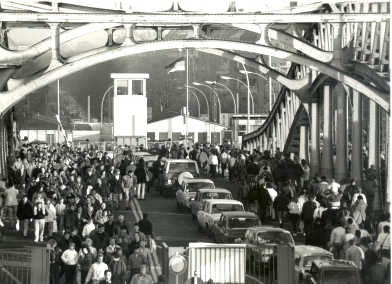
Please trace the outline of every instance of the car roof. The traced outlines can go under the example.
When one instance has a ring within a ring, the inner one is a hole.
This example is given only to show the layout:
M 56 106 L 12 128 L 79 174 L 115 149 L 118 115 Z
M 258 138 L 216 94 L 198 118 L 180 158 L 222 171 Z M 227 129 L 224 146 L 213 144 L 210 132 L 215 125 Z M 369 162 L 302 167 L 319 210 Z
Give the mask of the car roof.
M 241 218 L 252 217 L 258 218 L 258 217 L 255 213 L 251 212 L 234 211 L 230 211 L 228 212 L 222 212 L 222 215 L 225 215 L 227 217 L 237 217 Z
M 229 190 L 221 188 L 202 188 L 198 190 L 198 191 L 202 193 L 209 192 L 227 193 L 232 193 Z
M 202 182 L 215 184 L 214 183 L 212 180 L 208 179 L 193 178 L 189 178 L 185 177 L 183 180 L 183 182 L 188 183 L 193 183 Z
M 250 230 L 257 232 L 279 232 L 290 233 L 289 231 L 281 228 L 272 227 L 260 226 L 255 226 L 247 229 Z
M 320 268 L 324 267 L 335 268 L 342 268 L 346 267 L 349 268 L 353 268 L 358 269 L 356 265 L 351 261 L 334 259 L 329 259 L 331 260 L 314 260 L 313 262 L 316 266 Z
M 327 254 L 332 256 L 332 253 L 322 248 L 314 246 L 304 245 L 299 245 L 295 246 L 295 253 L 297 253 L 301 255 L 310 254 Z
M 224 199 L 209 199 L 205 201 L 207 202 L 205 203 L 218 204 L 237 204 L 242 205 L 242 202 L 236 200 Z
M 137 156 L 152 155 L 148 152 L 135 152 L 134 155 Z
M 173 162 L 188 163 L 197 163 L 196 161 L 187 159 L 173 159 L 169 160 L 169 162 Z

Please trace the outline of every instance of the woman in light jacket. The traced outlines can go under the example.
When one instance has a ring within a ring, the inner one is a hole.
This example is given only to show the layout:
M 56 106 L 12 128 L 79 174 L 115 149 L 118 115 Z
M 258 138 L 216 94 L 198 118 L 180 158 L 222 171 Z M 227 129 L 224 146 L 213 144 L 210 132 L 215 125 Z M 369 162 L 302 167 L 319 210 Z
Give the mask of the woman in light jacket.
M 297 197 L 293 197 L 292 200 L 287 206 L 289 210 L 290 216 L 291 222 L 292 220 L 293 232 L 293 236 L 296 236 L 297 234 L 298 222 L 300 216 L 301 210 L 299 202 Z
M 51 239 L 52 238 L 53 230 L 53 224 L 57 217 L 56 210 L 56 209 L 52 203 L 52 200 L 49 198 L 45 200 L 45 208 L 47 213 L 48 213 L 45 217 L 45 228 L 44 232 L 45 238 L 48 237 Z

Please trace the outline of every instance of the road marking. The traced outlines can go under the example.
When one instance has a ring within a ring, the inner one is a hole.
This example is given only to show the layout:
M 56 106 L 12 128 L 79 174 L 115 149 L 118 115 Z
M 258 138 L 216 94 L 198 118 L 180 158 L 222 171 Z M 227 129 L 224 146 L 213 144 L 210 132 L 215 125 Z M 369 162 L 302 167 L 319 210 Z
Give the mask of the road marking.
M 152 261 L 151 259 L 152 265 L 150 263 L 150 268 L 152 276 L 154 280 L 154 282 L 157 282 L 158 280 L 158 276 L 162 274 L 161 266 L 160 266 L 156 252 L 155 250 L 153 253 L 152 251 Z M 142 218 L 142 211 L 140 206 L 136 199 L 133 199 L 131 203 L 132 212 L 137 222 Z M 157 246 L 158 247 L 162 248 L 163 247 Z

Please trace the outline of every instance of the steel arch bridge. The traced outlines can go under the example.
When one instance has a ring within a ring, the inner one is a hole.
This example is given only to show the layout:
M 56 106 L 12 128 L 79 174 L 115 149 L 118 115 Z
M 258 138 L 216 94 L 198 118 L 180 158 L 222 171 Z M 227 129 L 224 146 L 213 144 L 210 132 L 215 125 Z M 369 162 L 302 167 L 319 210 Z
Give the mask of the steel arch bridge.
M 148 5 L 148 1 L 108 1 L 104 4 L 87 4 L 69 0 L 60 2 L 1 2 L 0 91 L 0 143 L 6 146 L 8 137 L 6 121 L 13 107 L 30 93 L 68 75 L 99 63 L 121 57 L 150 51 L 180 48 L 193 48 L 242 63 L 279 82 L 284 86 L 280 92 L 266 122 L 257 130 L 243 137 L 243 146 L 250 151 L 256 148 L 273 151 L 278 147 L 288 153 L 293 153 L 311 162 L 311 170 L 339 180 L 348 177 L 347 124 L 347 109 L 351 109 L 353 116 L 353 137 L 352 158 L 351 177 L 361 182 L 362 177 L 362 96 L 370 99 L 370 115 L 369 162 L 380 166 L 380 140 L 379 136 L 380 114 L 386 115 L 389 127 L 390 98 L 389 69 L 390 2 L 362 2 L 320 3 L 277 10 L 271 10 L 262 5 L 249 5 L 249 1 L 219 1 L 216 6 L 189 3 L 189 1 L 161 1 L 155 5 Z M 50 29 L 50 36 L 21 50 L 10 50 L 8 39 L 10 33 L 26 27 L 34 29 Z M 268 65 L 263 54 L 292 62 L 291 70 L 285 74 Z M 337 105 L 336 164 L 333 163 L 333 137 L 332 128 L 334 99 Z M 88 44 L 81 50 L 76 50 L 65 58 L 61 48 L 84 39 Z M 2 173 L 6 169 L 5 158 L 9 147 L 2 146 L 0 156 Z M 323 110 L 323 143 L 322 160 L 320 150 L 320 110 Z M 386 144 L 387 174 L 389 167 L 389 131 Z M 124 35 L 124 40 L 118 44 L 114 38 L 116 32 Z M 247 33 L 258 36 L 245 39 L 239 35 Z M 283 43 L 281 48 L 274 46 L 273 41 Z M 101 39 L 95 43 L 92 36 L 97 36 Z M 227 30 L 231 31 L 231 37 L 226 34 Z M 311 147 L 309 152 L 309 135 Z

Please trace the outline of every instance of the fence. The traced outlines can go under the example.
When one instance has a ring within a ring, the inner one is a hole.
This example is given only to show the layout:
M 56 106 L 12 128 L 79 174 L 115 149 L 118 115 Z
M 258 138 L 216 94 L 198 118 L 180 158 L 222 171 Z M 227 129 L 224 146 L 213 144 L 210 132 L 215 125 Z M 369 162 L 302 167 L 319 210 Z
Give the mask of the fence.
M 47 248 L 38 247 L 34 248 L 23 248 L 8 250 L 0 250 L 0 284 L 34 284 L 38 283 L 43 284 L 48 284 L 50 272 L 49 268 L 50 262 L 49 250 Z
M 189 248 L 175 247 L 169 247 L 164 243 L 162 247 L 162 271 L 164 275 L 165 284 L 178 283 L 182 283 L 191 278 L 196 274 L 202 281 L 206 282 L 211 278 L 215 283 L 236 284 L 280 284 L 293 283 L 294 275 L 294 247 L 285 245 L 258 247 L 251 246 L 244 244 L 224 244 L 202 243 L 190 243 Z M 178 255 L 182 256 L 186 264 L 182 264 L 179 258 L 177 262 L 173 261 Z M 187 267 L 184 271 L 180 268 Z

